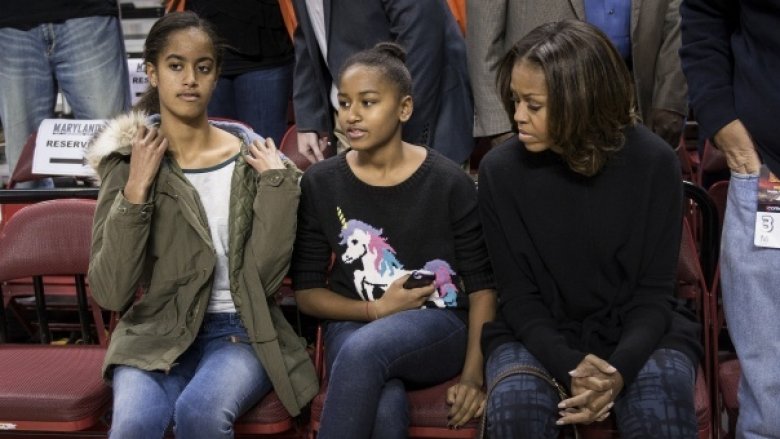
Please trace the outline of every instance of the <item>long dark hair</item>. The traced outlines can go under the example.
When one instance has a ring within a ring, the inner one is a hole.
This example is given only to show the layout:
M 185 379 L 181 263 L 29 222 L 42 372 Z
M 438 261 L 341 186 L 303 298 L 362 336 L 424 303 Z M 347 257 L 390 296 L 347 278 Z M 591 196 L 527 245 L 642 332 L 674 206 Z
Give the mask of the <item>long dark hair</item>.
M 223 57 L 223 44 L 211 24 L 191 11 L 169 13 L 157 20 L 150 30 L 145 41 L 143 57 L 145 64 L 150 63 L 156 66 L 159 57 L 168 43 L 170 35 L 178 31 L 193 28 L 199 29 L 207 35 L 212 44 L 214 52 L 215 66 L 218 73 L 221 66 Z M 158 90 L 150 85 L 133 108 L 151 114 L 160 113 L 160 104 Z
M 510 86 L 512 71 L 515 65 L 526 62 L 539 67 L 544 72 L 548 96 L 547 126 L 551 143 L 561 150 L 561 155 L 573 171 L 586 176 L 596 175 L 612 155 L 622 148 L 624 141 L 623 129 L 637 122 L 635 99 L 631 77 L 626 65 L 606 35 L 594 26 L 578 20 L 564 20 L 559 22 L 549 23 L 537 27 L 520 40 L 501 61 L 498 69 L 497 84 L 503 104 L 511 120 L 515 110 Z

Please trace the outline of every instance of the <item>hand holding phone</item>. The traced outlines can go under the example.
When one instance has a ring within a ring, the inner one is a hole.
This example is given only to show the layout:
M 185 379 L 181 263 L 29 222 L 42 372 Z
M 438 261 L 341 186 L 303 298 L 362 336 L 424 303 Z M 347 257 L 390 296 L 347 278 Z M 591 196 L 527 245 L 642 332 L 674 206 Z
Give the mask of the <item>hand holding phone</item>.
M 408 279 L 404 282 L 403 287 L 405 289 L 410 289 L 424 287 L 429 285 L 433 283 L 435 279 L 435 273 L 425 270 L 414 270 L 410 275 Z

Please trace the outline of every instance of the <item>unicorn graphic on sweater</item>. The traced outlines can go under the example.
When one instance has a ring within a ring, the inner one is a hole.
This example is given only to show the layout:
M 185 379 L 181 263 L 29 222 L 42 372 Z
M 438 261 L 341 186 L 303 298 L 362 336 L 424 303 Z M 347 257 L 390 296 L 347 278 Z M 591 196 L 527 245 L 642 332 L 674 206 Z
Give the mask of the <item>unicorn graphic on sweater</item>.
M 362 261 L 362 269 L 354 270 L 354 284 L 356 290 L 363 300 L 375 300 L 374 294 L 375 288 L 380 288 L 383 293 L 391 283 L 402 276 L 409 274 L 413 270 L 406 270 L 396 256 L 396 252 L 382 235 L 382 229 L 378 229 L 359 220 L 346 220 L 341 209 L 337 206 L 337 213 L 342 226 L 339 245 L 347 247 L 341 256 L 342 261 L 347 264 L 351 264 L 357 261 Z M 435 259 L 426 263 L 423 269 L 435 273 L 434 286 L 435 290 L 427 300 L 439 308 L 452 307 L 457 306 L 457 288 L 453 282 L 452 277 L 455 273 L 445 260 Z

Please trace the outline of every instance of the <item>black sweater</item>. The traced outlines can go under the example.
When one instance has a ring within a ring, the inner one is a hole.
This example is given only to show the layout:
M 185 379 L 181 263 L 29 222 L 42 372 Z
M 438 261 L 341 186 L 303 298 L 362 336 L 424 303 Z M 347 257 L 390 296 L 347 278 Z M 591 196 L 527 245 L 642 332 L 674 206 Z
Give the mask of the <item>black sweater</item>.
M 427 307 L 443 307 L 455 310 L 464 310 L 469 306 L 465 294 L 494 286 L 480 225 L 474 183 L 460 168 L 438 153 L 429 149 L 426 158 L 419 168 L 404 182 L 390 187 L 371 186 L 358 179 L 351 170 L 343 154 L 316 164 L 307 170 L 301 181 L 302 196 L 298 218 L 298 230 L 291 271 L 294 289 L 327 288 L 348 297 L 361 300 L 379 299 L 386 288 L 388 281 L 399 277 L 411 270 L 422 268 L 432 261 L 435 268 L 442 268 L 444 261 L 452 270 L 451 281 L 441 289 L 442 294 L 452 285 L 458 291 L 438 303 L 428 302 Z M 329 281 L 328 269 L 332 253 L 336 256 Z M 447 277 L 442 269 L 438 274 Z
M 520 340 L 558 381 L 570 386 L 569 372 L 590 352 L 616 366 L 628 386 L 654 350 L 661 347 L 670 347 L 684 352 L 697 364 L 700 351 L 696 324 L 674 310 L 678 307 L 674 292 L 682 219 L 682 193 L 680 171 L 676 156 L 665 143 L 642 126 L 626 129 L 626 144 L 595 177 L 585 177 L 570 170 L 560 156 L 552 152 L 531 153 L 515 138 L 490 152 L 480 165 L 479 200 L 484 232 L 495 275 L 499 297 L 499 321 L 487 324 L 483 332 L 483 346 L 486 357 L 502 342 Z
M 682 47 L 680 51 L 683 68 L 687 78 L 692 105 L 704 137 L 711 137 L 726 124 L 738 118 L 747 128 L 761 156 L 775 175 L 780 175 L 780 144 L 777 140 L 777 117 L 780 112 L 780 87 L 777 83 L 780 70 L 780 2 L 773 0 L 685 0 L 681 8 L 682 19 Z

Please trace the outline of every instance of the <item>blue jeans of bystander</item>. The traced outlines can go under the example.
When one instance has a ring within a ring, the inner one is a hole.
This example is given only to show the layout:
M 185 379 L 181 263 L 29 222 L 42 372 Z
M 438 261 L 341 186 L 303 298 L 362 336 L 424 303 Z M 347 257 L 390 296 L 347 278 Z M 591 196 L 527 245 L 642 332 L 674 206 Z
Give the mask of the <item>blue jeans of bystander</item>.
M 6 156 L 11 174 L 16 164 L 27 137 L 36 130 L 43 119 L 53 117 L 56 100 L 57 86 L 61 88 L 77 119 L 99 119 L 108 118 L 128 109 L 130 104 L 129 82 L 124 46 L 117 18 L 110 15 L 70 19 L 60 23 L 46 23 L 25 31 L 8 27 L 0 28 L 0 114 L 5 132 L 6 144 Z
M 218 82 L 208 107 L 208 116 L 221 117 L 241 121 L 251 126 L 254 131 L 264 137 L 271 137 L 279 147 L 287 126 L 287 107 L 291 96 L 292 84 L 292 73 L 293 63 L 285 65 L 260 69 L 234 76 L 221 76 Z

